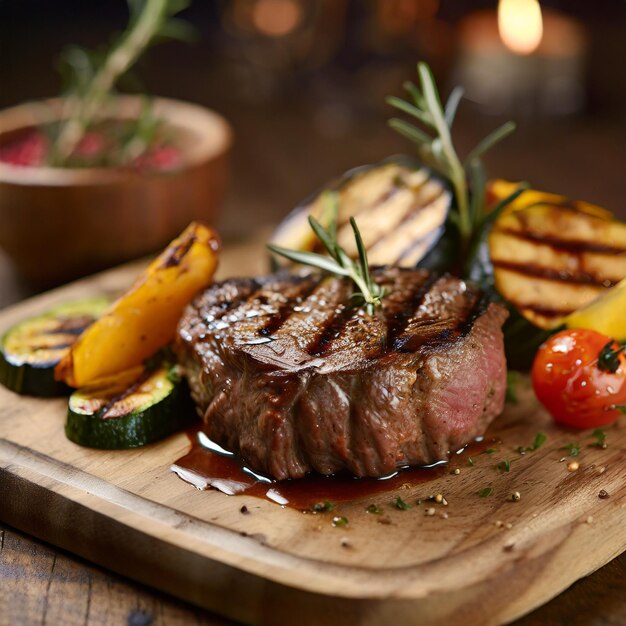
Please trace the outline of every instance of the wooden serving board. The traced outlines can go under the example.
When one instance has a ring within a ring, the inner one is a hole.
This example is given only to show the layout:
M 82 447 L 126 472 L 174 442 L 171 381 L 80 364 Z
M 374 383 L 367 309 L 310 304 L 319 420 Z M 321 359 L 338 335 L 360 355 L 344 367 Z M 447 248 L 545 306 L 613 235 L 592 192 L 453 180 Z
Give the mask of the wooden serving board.
M 338 505 L 333 512 L 306 514 L 249 496 L 230 497 L 215 491 L 198 491 L 169 471 L 171 464 L 189 450 L 188 438 L 182 433 L 142 449 L 114 452 L 84 449 L 67 441 L 63 432 L 66 401 L 20 397 L 0 387 L 0 519 L 106 567 L 243 622 L 254 624 L 449 624 L 482 625 L 506 623 L 532 610 L 626 549 L 626 420 L 606 429 L 608 448 L 592 447 L 590 432 L 571 432 L 556 428 L 535 400 L 527 383 L 521 385 L 518 404 L 509 405 L 488 434 L 499 441 L 492 452 L 476 455 L 471 466 L 465 457 L 454 458 L 449 469 L 460 468 L 460 474 L 446 472 L 429 482 Z M 71 298 L 126 288 L 138 271 L 137 265 L 105 273 L 19 304 L 0 313 L 0 331 L 21 319 Z M 262 272 L 264 256 L 258 246 L 231 247 L 223 256 L 221 276 Z M 569 453 L 561 448 L 572 442 L 580 443 L 579 470 L 568 472 Z M 519 446 L 531 446 L 539 430 L 548 438 L 538 450 L 521 455 L 513 450 Z M 416 501 L 438 493 L 445 495 L 449 505 Z M 392 504 L 398 495 L 413 507 L 402 511 Z M 346 516 L 348 526 L 332 527 L 333 515 Z M 365 511 L 368 505 L 377 504 L 384 512 L 379 516 Z M 498 471 L 496 464 L 509 459 L 510 471 Z M 492 494 L 481 498 L 478 493 L 491 486 Z M 522 498 L 512 503 L 510 495 L 517 490 Z

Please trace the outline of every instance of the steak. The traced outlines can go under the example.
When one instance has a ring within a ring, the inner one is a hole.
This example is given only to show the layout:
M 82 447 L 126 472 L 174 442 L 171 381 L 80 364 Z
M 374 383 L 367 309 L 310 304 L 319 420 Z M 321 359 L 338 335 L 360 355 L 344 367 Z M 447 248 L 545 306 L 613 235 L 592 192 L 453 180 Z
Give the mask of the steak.
M 477 288 L 449 275 L 437 276 L 423 270 L 389 268 L 372 270 L 372 278 L 386 289 L 382 307 L 372 317 L 354 303 L 352 282 L 320 274 L 298 275 L 280 273 L 259 278 L 231 279 L 211 286 L 189 305 L 177 328 L 176 350 L 188 378 L 192 394 L 206 424 L 206 433 L 221 446 L 240 454 L 251 468 L 279 479 L 298 478 L 313 470 L 328 475 L 345 468 L 358 476 L 381 477 L 403 466 L 432 464 L 479 436 L 503 408 L 506 384 L 506 369 L 501 328 L 507 314 L 502 306 L 488 302 Z

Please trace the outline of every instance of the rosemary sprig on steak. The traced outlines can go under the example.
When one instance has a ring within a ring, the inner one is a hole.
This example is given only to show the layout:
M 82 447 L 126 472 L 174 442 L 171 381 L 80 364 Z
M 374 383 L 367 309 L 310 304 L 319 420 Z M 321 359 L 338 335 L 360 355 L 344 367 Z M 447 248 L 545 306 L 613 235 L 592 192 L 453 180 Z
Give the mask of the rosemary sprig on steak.
M 419 155 L 425 162 L 449 180 L 454 190 L 458 212 L 455 216 L 463 249 L 467 251 L 470 242 L 480 227 L 484 211 L 484 193 L 486 177 L 480 157 L 496 144 L 515 130 L 515 123 L 508 121 L 481 140 L 462 162 L 458 155 L 451 134 L 451 130 L 458 106 L 463 95 L 463 88 L 457 87 L 453 90 L 444 107 L 429 66 L 421 61 L 417 67 L 420 83 L 419 87 L 410 81 L 403 84 L 404 88 L 409 93 L 410 101 L 395 97 L 389 97 L 386 102 L 420 122 L 422 128 L 399 118 L 391 118 L 388 123 L 393 129 L 417 144 Z
M 312 216 L 308 218 L 312 229 L 328 253 L 328 256 L 312 252 L 293 250 L 270 244 L 266 245 L 270 251 L 302 265 L 312 266 L 335 275 L 350 278 L 359 290 L 352 295 L 361 300 L 370 316 L 377 307 L 381 307 L 384 291 L 382 287 L 372 280 L 369 269 L 366 250 L 359 230 L 353 217 L 349 218 L 352 227 L 358 252 L 358 259 L 353 261 L 338 243 L 337 238 L 337 226 L 338 200 L 336 192 L 326 192 L 325 197 L 329 216 L 327 228 Z

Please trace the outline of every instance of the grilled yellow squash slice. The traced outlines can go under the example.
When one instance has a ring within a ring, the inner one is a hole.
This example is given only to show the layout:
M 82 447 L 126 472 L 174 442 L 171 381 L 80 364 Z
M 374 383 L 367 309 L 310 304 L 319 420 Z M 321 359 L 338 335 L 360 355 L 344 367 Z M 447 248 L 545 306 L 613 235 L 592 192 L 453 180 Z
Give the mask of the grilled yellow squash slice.
M 505 209 L 495 222 L 489 237 L 490 258 L 493 264 L 495 286 L 499 293 L 528 320 L 542 329 L 554 328 L 563 324 L 568 316 L 606 293 L 626 277 L 626 224 L 615 219 L 609 211 L 589 203 L 569 200 L 565 197 L 528 189 Z M 490 184 L 489 197 L 496 201 L 507 196 L 516 188 L 517 184 L 504 181 L 496 181 Z
M 142 367 L 142 362 L 173 340 L 177 324 L 187 303 L 202 289 L 210 284 L 217 265 L 219 245 L 219 240 L 215 232 L 201 223 L 193 223 L 162 252 L 139 277 L 131 288 L 117 300 L 81 335 L 55 369 L 55 377 L 73 387 L 83 387 L 101 384 L 125 372 L 133 373 Z

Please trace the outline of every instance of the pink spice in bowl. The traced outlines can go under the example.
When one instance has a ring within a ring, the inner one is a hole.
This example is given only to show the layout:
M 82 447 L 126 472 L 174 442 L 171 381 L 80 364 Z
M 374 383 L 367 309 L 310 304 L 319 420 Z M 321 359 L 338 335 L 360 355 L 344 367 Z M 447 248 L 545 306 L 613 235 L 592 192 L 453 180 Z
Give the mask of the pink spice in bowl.
M 47 164 L 50 148 L 48 136 L 39 129 L 59 121 L 62 101 L 56 100 L 22 105 L 0 112 L 0 245 L 26 279 L 40 286 L 55 284 L 157 251 L 194 219 L 213 223 L 227 184 L 231 130 L 227 122 L 216 113 L 196 105 L 167 99 L 155 99 L 154 114 L 164 121 L 167 131 L 165 138 L 120 167 L 107 165 L 118 148 L 107 133 L 91 132 L 84 136 L 73 156 L 76 167 L 52 167 Z M 114 121 L 135 119 L 143 102 L 139 97 L 123 96 L 118 99 Z

